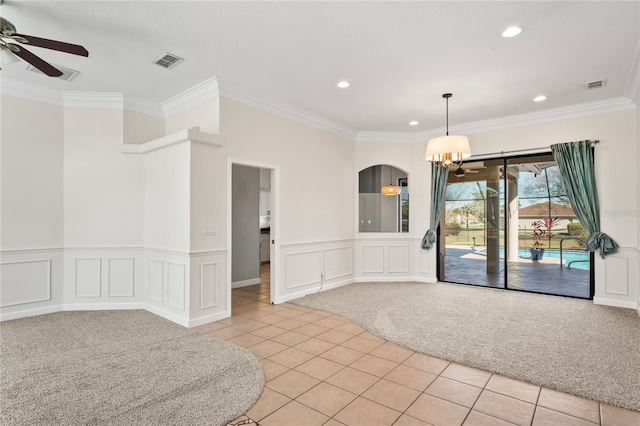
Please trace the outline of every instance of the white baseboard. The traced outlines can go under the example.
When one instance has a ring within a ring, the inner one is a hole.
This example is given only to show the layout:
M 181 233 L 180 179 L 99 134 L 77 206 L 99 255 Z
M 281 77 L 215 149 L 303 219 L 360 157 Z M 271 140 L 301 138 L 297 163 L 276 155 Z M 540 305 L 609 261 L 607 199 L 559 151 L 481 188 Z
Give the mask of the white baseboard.
M 146 304 L 135 302 L 128 303 L 90 303 L 76 304 L 72 303 L 63 305 L 63 311 L 87 311 L 91 310 L 95 311 L 102 310 L 128 310 L 143 309 L 147 309 L 148 306 Z
M 355 282 L 411 282 L 416 281 L 416 277 L 408 276 L 400 276 L 396 277 L 392 276 L 378 276 L 364 277 L 360 276 L 355 278 Z
M 189 320 L 172 313 L 153 305 L 146 304 L 143 308 L 154 314 L 187 328 L 189 327 Z
M 594 297 L 593 301 L 594 304 L 610 306 L 617 307 L 632 309 L 637 310 L 638 308 L 637 303 L 630 301 L 624 301 L 613 299 L 608 299 L 600 297 Z
M 63 311 L 63 305 L 55 305 L 53 306 L 48 306 L 39 308 L 29 309 L 17 311 L 6 313 L 0 312 L 0 322 L 5 321 L 35 316 L 57 312 Z
M 437 283 L 438 281 L 438 279 L 437 278 L 429 277 L 415 277 L 414 276 L 413 281 L 420 283 Z
M 275 304 L 279 304 L 288 302 L 288 301 L 303 297 L 307 295 L 317 293 L 319 290 L 324 291 L 335 288 L 341 287 L 347 285 L 351 284 L 355 281 L 352 278 L 347 280 L 339 281 L 329 284 L 324 284 L 321 288 L 321 286 L 296 292 L 297 293 L 291 293 L 287 295 L 279 297 L 273 301 Z
M 151 304 L 141 303 L 136 302 L 134 303 L 121 303 L 67 304 L 51 306 L 6 313 L 0 313 L 0 322 L 57 312 L 66 311 L 88 311 L 111 310 L 133 310 L 142 309 L 188 328 L 197 326 L 220 320 L 231 316 L 228 311 L 207 315 L 191 320 L 186 319 Z
M 230 317 L 231 313 L 228 311 L 224 311 L 218 313 L 206 315 L 198 318 L 193 319 L 188 322 L 188 327 L 195 327 L 206 324 L 224 319 Z
M 262 283 L 260 278 L 254 278 L 252 279 L 244 280 L 242 281 L 232 282 L 232 289 L 234 289 L 258 284 Z

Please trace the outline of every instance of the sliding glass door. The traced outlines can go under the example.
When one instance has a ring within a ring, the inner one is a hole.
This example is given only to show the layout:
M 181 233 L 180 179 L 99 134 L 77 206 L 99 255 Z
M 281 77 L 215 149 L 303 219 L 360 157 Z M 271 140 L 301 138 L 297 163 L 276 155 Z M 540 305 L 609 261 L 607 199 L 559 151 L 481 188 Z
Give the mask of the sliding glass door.
M 448 179 L 446 204 L 440 228 L 440 280 L 457 283 L 483 285 L 492 287 L 505 288 L 505 270 L 506 266 L 502 252 L 505 242 L 504 199 L 504 182 L 501 178 L 501 160 L 480 162 L 466 163 L 460 168 L 452 167 Z
M 453 166 L 449 174 L 445 210 L 440 227 L 439 251 L 440 257 L 438 278 L 442 281 L 584 298 L 593 298 L 593 255 L 585 250 L 586 234 L 575 215 L 559 178 L 557 166 L 551 154 L 543 154 L 468 162 L 459 167 Z

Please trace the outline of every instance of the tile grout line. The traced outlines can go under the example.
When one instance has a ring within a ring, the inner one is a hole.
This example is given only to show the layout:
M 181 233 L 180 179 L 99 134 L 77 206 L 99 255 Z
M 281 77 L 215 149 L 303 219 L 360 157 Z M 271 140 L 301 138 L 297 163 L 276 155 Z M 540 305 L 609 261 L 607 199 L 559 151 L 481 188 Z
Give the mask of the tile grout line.
M 248 321 L 255 321 L 264 324 L 263 326 L 253 329 L 249 331 L 236 328 L 233 324 L 225 324 L 224 330 L 229 327 L 234 328 L 243 334 L 229 338 L 225 338 L 222 340 L 229 340 L 247 334 L 265 339 L 267 341 L 284 345 L 286 348 L 278 351 L 266 357 L 260 356 L 260 361 L 268 360 L 287 369 L 286 371 L 271 378 L 272 380 L 292 370 L 305 375 L 319 381 L 319 382 L 299 395 L 295 398 L 288 398 L 291 400 L 286 405 L 293 401 L 295 401 L 304 406 L 329 418 L 326 422 L 332 420 L 339 421 L 334 417 L 352 404 L 359 398 L 361 398 L 401 414 L 394 422 L 395 423 L 403 416 L 414 417 L 407 414 L 408 409 L 423 395 L 427 395 L 434 398 L 463 407 L 468 410 L 463 422 L 467 420 L 469 416 L 474 409 L 483 393 L 487 392 L 528 404 L 533 405 L 534 409 L 533 414 L 529 423 L 531 425 L 536 417 L 540 408 L 579 420 L 589 422 L 589 420 L 568 413 L 545 407 L 539 404 L 542 393 L 542 386 L 534 385 L 538 387 L 538 391 L 534 402 L 516 397 L 503 393 L 487 389 L 487 387 L 492 378 L 499 375 L 497 373 L 487 372 L 491 374 L 482 387 L 477 387 L 480 391 L 470 408 L 456 402 L 428 393 L 427 391 L 433 384 L 437 380 L 442 377 L 455 382 L 471 386 L 475 386 L 469 383 L 442 375 L 453 364 L 459 364 L 447 360 L 447 364 L 435 377 L 409 404 L 402 412 L 384 403 L 378 402 L 364 395 L 367 392 L 387 377 L 401 365 L 410 368 L 415 368 L 404 363 L 413 355 L 419 353 L 390 341 L 383 339 L 381 344 L 378 340 L 368 339 L 379 343 L 379 344 L 366 352 L 348 347 L 343 345 L 356 337 L 367 338 L 361 335 L 371 332 L 365 329 L 355 334 L 347 331 L 337 330 L 338 331 L 350 335 L 348 339 L 335 344 L 338 339 L 333 341 L 320 338 L 318 336 L 325 333 L 336 330 L 340 326 L 353 324 L 361 328 L 360 325 L 347 318 L 334 314 L 324 315 L 318 315 L 316 310 L 307 308 L 304 310 L 298 309 L 287 303 L 281 305 L 282 309 L 274 310 L 267 310 L 267 308 L 275 305 L 270 305 L 236 315 Z M 375 359 L 395 363 L 394 367 L 383 375 L 374 374 L 376 380 L 357 395 L 353 392 L 340 386 L 330 384 L 327 380 L 343 371 L 348 367 L 360 372 L 367 374 L 372 374 L 366 371 L 352 365 L 368 355 L 369 355 Z M 328 416 L 324 413 L 297 400 L 301 396 L 317 387 L 323 383 L 333 386 L 355 395 L 355 398 L 332 416 Z M 341 368 L 333 373 L 322 380 L 296 369 L 303 365 L 318 358 L 332 362 L 336 362 L 331 359 L 321 356 L 336 348 L 341 348 L 354 350 L 360 353 L 358 357 L 346 364 L 339 362 Z M 313 357 L 292 368 L 270 358 L 290 348 L 296 349 Z M 393 360 L 371 353 L 388 343 L 413 352 L 412 354 L 400 361 Z M 340 321 L 338 322 L 324 321 L 333 325 L 330 326 L 323 326 L 326 330 L 312 336 L 298 332 L 296 330 L 307 325 L 312 325 L 319 321 L 326 319 L 325 318 L 335 319 Z M 331 348 L 319 352 L 306 350 L 297 348 L 297 346 L 312 339 L 316 339 L 327 343 L 333 345 Z M 290 332 L 293 332 L 305 336 L 305 339 L 293 344 L 284 344 L 272 339 Z M 280 327 L 276 324 L 289 320 L 298 318 L 307 314 L 315 315 L 323 318 L 308 318 L 297 320 L 304 324 L 294 326 L 292 329 Z M 283 329 L 283 332 L 268 338 L 253 333 L 268 326 L 272 326 Z M 278 315 L 278 312 L 286 313 L 286 315 L 279 315 L 284 318 L 277 322 L 264 322 L 259 319 L 262 316 Z M 595 401 L 598 405 L 598 424 L 603 425 L 603 402 Z M 263 315 L 256 316 L 251 313 L 264 309 Z M 496 416 L 479 411 L 481 414 L 502 420 L 501 418 Z M 409 389 L 416 390 L 402 383 L 391 382 Z M 430 374 L 434 374 L 426 370 L 418 369 Z M 243 321 L 236 325 L 244 324 L 247 321 Z M 280 393 L 270 388 L 269 389 L 280 394 Z M 253 301 L 256 303 L 262 303 L 258 301 Z M 250 297 L 246 300 L 253 300 Z M 218 329 L 213 332 L 218 331 L 223 329 Z M 274 410 L 270 415 L 278 410 Z

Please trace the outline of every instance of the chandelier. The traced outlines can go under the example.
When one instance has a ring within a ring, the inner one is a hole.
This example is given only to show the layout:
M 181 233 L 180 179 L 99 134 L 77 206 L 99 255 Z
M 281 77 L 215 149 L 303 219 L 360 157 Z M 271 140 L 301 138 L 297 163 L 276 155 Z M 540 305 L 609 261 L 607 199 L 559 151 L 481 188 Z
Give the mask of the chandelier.
M 451 93 L 446 93 L 441 96 L 446 99 L 446 135 L 430 139 L 427 144 L 425 159 L 432 162 L 436 165 L 446 167 L 452 164 L 461 164 L 463 160 L 471 155 L 469 141 L 468 137 L 461 135 L 449 135 L 448 124 L 448 102 L 452 95 Z

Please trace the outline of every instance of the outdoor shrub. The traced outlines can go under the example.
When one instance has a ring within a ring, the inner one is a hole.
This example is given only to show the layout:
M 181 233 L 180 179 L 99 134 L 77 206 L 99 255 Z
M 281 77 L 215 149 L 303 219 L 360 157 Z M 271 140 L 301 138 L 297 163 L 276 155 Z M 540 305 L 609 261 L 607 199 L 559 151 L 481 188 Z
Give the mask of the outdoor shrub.
M 577 223 L 568 223 L 567 226 L 567 231 L 569 235 L 579 237 L 587 237 L 587 233 L 586 231 L 581 224 L 576 222 Z
M 459 223 L 455 222 L 447 222 L 446 225 L 446 234 L 447 236 L 451 235 L 456 236 L 461 232 L 461 227 Z

